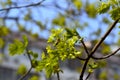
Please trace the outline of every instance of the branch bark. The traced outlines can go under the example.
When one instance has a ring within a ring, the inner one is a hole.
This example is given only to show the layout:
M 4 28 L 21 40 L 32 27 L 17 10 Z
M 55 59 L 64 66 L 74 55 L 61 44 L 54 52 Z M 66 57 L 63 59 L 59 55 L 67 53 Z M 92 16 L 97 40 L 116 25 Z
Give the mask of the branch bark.
M 85 44 L 83 39 L 81 39 L 81 42 L 88 56 L 89 56 L 89 52 L 86 45 Z
M 31 4 L 23 6 L 19 6 L 13 7 L 2 9 L 0 9 L 0 11 L 7 11 L 13 9 L 17 9 L 24 8 L 37 6 L 42 4 L 45 0 L 43 0 L 39 2 L 34 4 Z
M 60 80 L 60 76 L 58 71 L 57 74 L 57 79 Z
M 98 57 L 92 56 L 93 59 L 99 60 L 108 58 L 116 54 L 120 49 L 119 47 L 117 50 L 116 50 L 112 53 L 102 57 Z
M 96 45 L 95 45 L 90 53 L 90 54 L 86 60 L 83 66 L 81 74 L 79 80 L 83 80 L 83 78 L 85 71 L 87 67 L 87 65 L 90 59 L 95 52 L 101 44 L 110 33 L 113 29 L 119 20 L 120 18 L 118 18 L 110 27 L 100 40 L 98 41 Z
M 30 54 L 28 53 L 28 49 L 27 51 L 27 55 L 30 61 L 31 66 L 29 70 L 20 78 L 17 80 L 22 80 L 31 72 L 32 68 L 32 60 Z

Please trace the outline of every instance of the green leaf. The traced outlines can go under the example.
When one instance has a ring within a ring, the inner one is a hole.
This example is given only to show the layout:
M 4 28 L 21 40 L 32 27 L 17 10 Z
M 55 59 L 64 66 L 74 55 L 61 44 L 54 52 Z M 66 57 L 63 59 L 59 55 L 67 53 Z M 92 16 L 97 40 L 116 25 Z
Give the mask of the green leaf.
M 52 22 L 54 25 L 63 26 L 65 25 L 65 21 L 66 21 L 64 16 L 60 15 L 54 19 L 53 20 Z
M 91 69 L 88 69 L 89 74 L 90 73 L 93 73 L 93 69 L 89 68 Z
M 82 4 L 81 0 L 73 0 L 73 3 L 78 10 L 80 10 L 82 6 Z
M 36 24 L 41 28 L 39 29 L 45 29 L 45 26 L 41 23 L 43 22 L 37 21 L 36 20 Z
M 118 19 L 119 17 L 120 19 L 120 8 L 116 8 L 112 9 L 109 13 L 111 14 L 111 18 L 114 20 Z
M 95 18 L 97 14 L 97 9 L 95 5 L 96 4 L 86 4 L 85 8 L 86 12 L 90 18 Z
M 27 67 L 26 69 L 25 65 L 21 64 L 23 65 L 20 65 L 17 71 L 17 74 L 24 75 L 27 71 Z
M 39 76 L 33 76 L 28 80 L 39 80 Z
M 3 39 L 1 37 L 0 40 L 0 48 L 2 48 L 3 47 L 5 43 Z
M 9 32 L 9 29 L 5 26 L 0 26 L 0 36 L 7 36 Z
M 12 3 L 12 1 L 11 0 L 7 0 L 6 5 L 11 5 Z
M 14 43 L 10 44 L 9 45 L 9 51 L 10 55 L 12 55 L 19 54 L 19 55 L 24 53 L 24 51 L 25 51 L 28 44 L 28 40 L 26 36 L 23 36 L 23 42 L 17 39 L 14 40 Z
M 106 71 L 102 71 L 99 76 L 99 78 L 103 80 L 107 80 L 107 72 Z
M 35 68 L 38 66 L 39 63 L 40 62 L 35 59 L 33 59 L 32 62 L 32 67 Z
M 38 57 L 38 53 L 33 53 L 34 60 L 35 59 L 39 58 Z
M 52 66 L 49 66 L 45 69 L 47 78 L 50 78 L 53 72 L 53 70 Z
M 25 22 L 26 21 L 30 20 L 31 16 L 30 18 L 30 14 L 26 14 L 24 17 Z
M 26 35 L 23 35 L 24 45 L 26 48 L 28 45 L 28 39 Z
M 99 13 L 101 14 L 107 12 L 110 8 L 110 4 L 108 3 L 102 2 L 102 4 L 101 4 L 99 9 L 98 10 Z
M 9 44 L 9 51 L 10 55 L 21 54 L 24 52 L 25 48 L 24 44 L 20 41 L 16 39 L 16 41 L 15 39 L 13 44 Z

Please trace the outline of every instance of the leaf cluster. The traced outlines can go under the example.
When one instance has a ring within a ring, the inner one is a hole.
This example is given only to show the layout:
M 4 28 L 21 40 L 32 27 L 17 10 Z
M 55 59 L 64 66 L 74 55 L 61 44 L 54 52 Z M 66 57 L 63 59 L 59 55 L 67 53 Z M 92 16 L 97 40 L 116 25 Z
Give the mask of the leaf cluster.
M 43 59 L 38 62 L 38 66 L 36 66 L 36 70 L 38 71 L 42 71 L 44 68 L 47 76 L 48 77 L 49 77 L 53 74 L 52 73 L 62 72 L 62 71 L 59 66 L 59 62 L 60 60 L 65 61 L 67 59 L 74 59 L 78 56 L 80 56 L 81 52 L 75 49 L 75 43 L 79 40 L 78 36 L 79 36 L 77 32 L 74 30 L 73 30 L 66 28 L 65 30 L 61 29 L 56 29 L 52 30 L 51 36 L 49 37 L 48 42 L 48 46 L 46 47 L 47 53 L 44 53 L 43 51 L 41 58 Z
M 23 36 L 23 40 L 25 40 L 23 42 L 17 39 L 14 40 L 14 43 L 10 44 L 9 45 L 9 51 L 10 55 L 14 55 L 19 54 L 17 55 L 23 54 L 26 49 L 28 45 L 28 40 L 26 36 Z
M 119 18 L 120 18 L 120 1 L 118 0 L 108 0 L 105 2 L 101 2 L 101 4 L 98 10 L 98 11 L 100 14 L 107 13 L 108 12 L 111 16 L 112 19 L 115 20 Z

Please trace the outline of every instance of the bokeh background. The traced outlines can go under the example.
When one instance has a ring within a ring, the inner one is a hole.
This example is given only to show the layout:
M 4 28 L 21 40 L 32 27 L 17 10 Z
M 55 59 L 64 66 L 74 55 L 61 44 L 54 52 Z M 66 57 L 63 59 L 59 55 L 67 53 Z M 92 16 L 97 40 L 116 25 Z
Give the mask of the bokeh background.
M 22 35 L 25 34 L 29 39 L 29 48 L 35 52 L 40 56 L 43 51 L 46 51 L 47 39 L 49 38 L 52 29 L 65 28 L 67 28 L 76 29 L 79 34 L 84 38 L 85 43 L 90 51 L 95 44 L 102 36 L 113 22 L 113 21 L 108 13 L 104 14 L 98 14 L 97 11 L 100 5 L 101 1 L 97 0 L 45 0 L 41 2 L 43 3 L 37 4 L 38 3 L 42 1 L 38 0 L 0 0 L 0 80 L 17 80 L 21 75 L 18 74 L 18 69 L 19 67 L 23 67 L 25 69 L 29 69 L 30 65 L 29 59 L 24 55 L 13 56 L 9 56 L 8 45 L 14 41 L 14 39 L 22 39 Z M 109 58 L 99 63 L 101 64 L 102 68 L 95 70 L 95 72 L 90 78 L 90 80 L 119 80 L 120 78 L 120 62 L 119 64 L 120 56 L 120 52 L 119 52 L 114 56 Z M 120 24 L 118 23 L 116 27 L 106 39 L 97 52 L 97 55 L 101 54 L 104 55 L 108 54 L 116 50 L 120 45 L 120 27 L 119 29 Z M 79 76 L 79 72 L 81 68 L 81 63 L 83 63 L 76 60 L 68 60 L 63 63 L 62 61 L 61 63 L 61 67 L 64 71 L 65 72 L 60 74 L 62 79 L 60 80 L 77 80 Z M 49 79 L 46 76 L 44 72 L 36 72 L 32 70 L 31 74 L 27 76 L 25 80 L 29 80 L 30 76 L 34 76 L 33 80 L 56 80 L 56 76 L 54 75 Z M 32 6 L 27 6 L 25 5 L 30 5 Z M 82 45 L 80 43 L 80 45 L 78 47 Z M 41 59 L 40 57 L 37 59 Z M 80 49 L 83 50 L 83 48 Z

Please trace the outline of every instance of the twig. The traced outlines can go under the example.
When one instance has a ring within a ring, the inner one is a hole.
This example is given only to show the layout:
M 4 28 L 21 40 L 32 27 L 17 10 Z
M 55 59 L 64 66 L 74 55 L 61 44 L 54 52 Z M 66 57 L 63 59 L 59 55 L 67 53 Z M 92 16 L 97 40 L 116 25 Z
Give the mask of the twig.
M 79 80 L 83 80 L 83 76 L 85 72 L 87 66 L 87 62 L 88 63 L 90 58 L 88 57 L 85 62 L 83 66 L 81 74 Z
M 58 71 L 57 74 L 57 79 L 60 80 L 60 76 Z
M 92 56 L 92 58 L 97 60 L 104 59 L 108 58 L 116 54 L 120 49 L 119 47 L 117 50 L 112 53 L 102 57 L 98 57 Z
M 101 44 L 110 33 L 113 29 L 119 20 L 120 18 L 118 18 L 110 27 L 108 30 L 100 40 L 98 43 L 97 41 L 97 43 L 92 50 L 90 56 L 91 54 L 90 58 L 92 56 Z
M 87 54 L 88 56 L 89 54 L 87 47 L 84 42 L 82 38 L 81 40 L 80 40 Z
M 99 43 L 98 41 L 96 45 L 95 45 L 90 53 L 90 54 L 86 60 L 83 66 L 83 67 L 79 80 L 83 80 L 83 77 L 88 63 L 90 59 L 95 52 L 101 44 L 109 34 L 115 26 L 119 20 L 120 18 L 118 18 L 110 27 L 104 35 L 100 40 Z
M 85 61 L 87 58 L 76 57 L 77 59 Z
M 30 54 L 28 53 L 28 49 L 27 51 L 27 55 L 30 61 L 31 66 L 29 70 L 20 78 L 17 80 L 22 80 L 31 72 L 32 68 L 32 60 Z
M 31 72 L 32 68 L 31 66 L 30 69 L 20 78 L 17 80 L 22 80 Z
M 90 77 L 91 73 L 88 73 L 88 74 L 85 80 L 86 80 Z
M 30 7 L 37 6 L 41 4 L 41 3 L 45 1 L 46 0 L 43 0 L 39 2 L 34 4 L 31 4 L 23 6 L 19 6 L 13 7 L 2 9 L 0 9 L 0 11 L 8 10 L 13 9 L 17 9 Z

